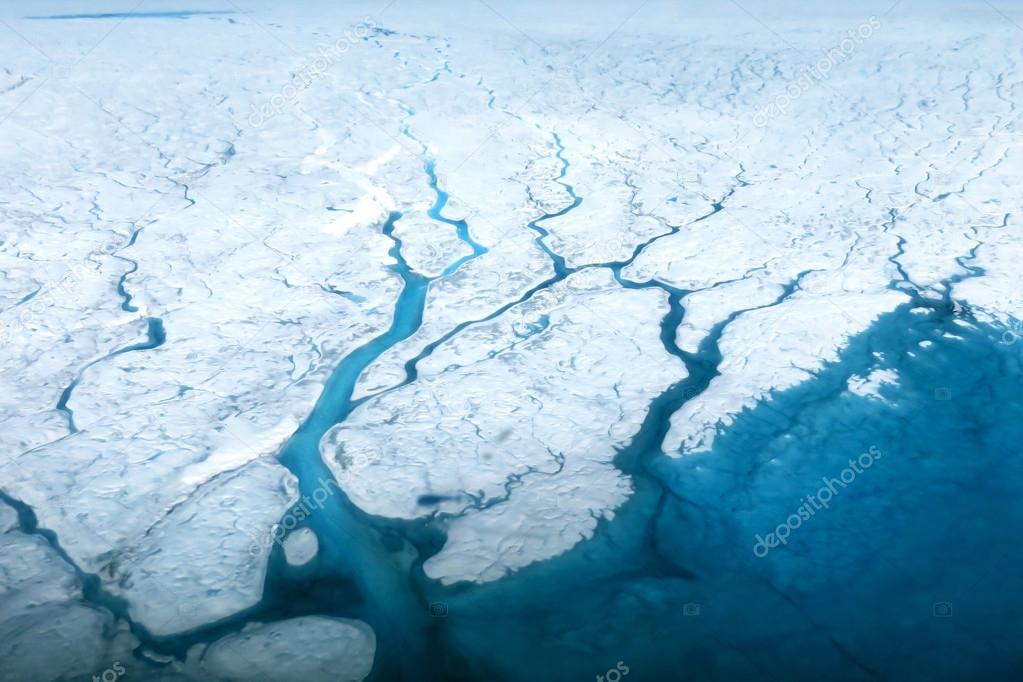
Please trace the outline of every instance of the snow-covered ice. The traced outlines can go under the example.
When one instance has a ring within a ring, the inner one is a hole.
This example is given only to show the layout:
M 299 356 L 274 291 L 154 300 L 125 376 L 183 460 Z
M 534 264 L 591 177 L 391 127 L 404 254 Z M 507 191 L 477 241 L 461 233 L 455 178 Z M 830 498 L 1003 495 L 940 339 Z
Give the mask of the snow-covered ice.
M 216 641 L 204 650 L 190 652 L 188 661 L 194 674 L 232 682 L 257 679 L 269 682 L 299 680 L 314 682 L 358 682 L 368 676 L 372 667 L 375 645 L 374 634 L 364 623 L 342 619 L 318 617 L 304 617 L 263 625 L 250 625 L 240 632 Z
M 288 563 L 295 566 L 305 565 L 315 557 L 318 551 L 318 539 L 314 532 L 308 528 L 300 528 L 285 538 L 283 547 Z

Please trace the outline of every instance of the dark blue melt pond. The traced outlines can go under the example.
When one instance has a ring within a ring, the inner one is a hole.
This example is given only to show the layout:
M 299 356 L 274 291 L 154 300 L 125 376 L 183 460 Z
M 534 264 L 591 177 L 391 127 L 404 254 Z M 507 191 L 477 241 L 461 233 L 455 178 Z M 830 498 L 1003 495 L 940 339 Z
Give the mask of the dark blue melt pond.
M 96 13 L 68 14 L 56 15 L 28 16 L 24 19 L 42 20 L 83 19 L 123 19 L 136 18 L 140 19 L 151 18 L 173 18 L 182 19 L 200 16 L 218 16 L 236 14 L 232 10 L 177 10 L 175 11 L 122 12 Z
M 819 375 L 746 411 L 717 440 L 711 452 L 674 459 L 652 456 L 635 479 L 636 494 L 593 538 L 561 557 L 528 568 L 498 582 L 448 596 L 447 643 L 465 661 L 487 663 L 461 673 L 464 680 L 484 671 L 507 680 L 594 679 L 622 661 L 630 670 L 627 681 L 722 680 L 1023 680 L 1023 395 L 1023 341 L 1007 345 L 1002 329 L 963 323 L 948 313 L 905 309 L 883 317 Z M 757 538 L 775 530 L 826 483 L 873 447 L 880 454 L 822 508 L 800 520 L 785 542 L 760 557 L 753 553 Z M 847 379 L 880 367 L 898 372 L 898 383 L 880 388 L 880 399 L 850 393 Z

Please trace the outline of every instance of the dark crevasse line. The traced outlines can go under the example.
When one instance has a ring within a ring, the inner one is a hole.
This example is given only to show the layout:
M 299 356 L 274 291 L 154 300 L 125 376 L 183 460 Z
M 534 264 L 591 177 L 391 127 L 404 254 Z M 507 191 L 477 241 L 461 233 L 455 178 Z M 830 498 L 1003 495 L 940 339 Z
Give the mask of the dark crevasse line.
M 21 87 L 32 80 L 32 77 L 20 76 L 18 81 L 0 90 L 0 95 L 6 94 L 15 90 Z
M 23 297 L 16 302 L 13 307 L 17 307 L 29 302 L 35 298 L 42 290 L 42 285 Z
M 162 18 L 185 19 L 192 17 L 206 16 L 213 17 L 236 14 L 233 10 L 178 10 L 176 11 L 144 11 L 74 14 L 27 16 L 23 19 L 34 20 L 48 20 L 129 19 L 158 19 Z
M 148 631 L 131 619 L 127 601 L 108 592 L 103 587 L 103 583 L 99 575 L 84 571 L 70 556 L 61 544 L 55 532 L 39 525 L 38 516 L 30 505 L 0 490 L 0 501 L 14 509 L 18 519 L 18 529 L 21 533 L 41 538 L 46 544 L 72 571 L 81 587 L 82 593 L 82 602 L 110 613 L 114 618 L 123 620 L 135 636 L 144 641 L 149 638 Z
M 558 135 L 554 132 L 553 137 L 557 148 L 556 155 L 562 166 L 559 175 L 554 178 L 554 182 L 561 185 L 572 200 L 566 207 L 552 213 L 545 213 L 538 218 L 528 223 L 528 227 L 539 235 L 534 241 L 537 245 L 551 260 L 555 270 L 557 281 L 563 280 L 576 270 L 567 267 L 564 257 L 557 253 L 546 244 L 546 240 L 550 235 L 549 231 L 542 227 L 540 223 L 561 217 L 578 207 L 583 201 L 576 193 L 572 185 L 564 181 L 570 166 L 569 161 L 564 157 L 565 148 Z
M 86 371 L 97 364 L 104 361 L 122 354 L 135 351 L 150 350 L 157 348 L 166 342 L 166 333 L 161 319 L 153 317 L 147 319 L 147 340 L 143 342 L 132 344 L 116 350 L 105 356 L 96 359 L 86 364 L 78 373 L 66 388 L 62 391 L 55 409 L 65 414 L 70 432 L 77 433 L 78 429 L 74 421 L 73 412 L 68 405 L 74 391 L 80 383 Z

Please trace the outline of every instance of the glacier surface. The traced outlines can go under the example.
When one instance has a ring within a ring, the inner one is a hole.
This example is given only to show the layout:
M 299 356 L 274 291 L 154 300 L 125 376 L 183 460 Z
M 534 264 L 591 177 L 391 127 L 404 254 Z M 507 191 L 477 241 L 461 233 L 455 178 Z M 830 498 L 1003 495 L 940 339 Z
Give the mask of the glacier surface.
M 1017 587 L 1002 576 L 1020 559 L 1009 538 L 1023 523 L 1011 504 L 1021 471 L 1018 433 L 1021 326 L 1019 195 L 1023 164 L 1016 102 L 1023 98 L 1019 10 L 956 2 L 712 3 L 367 2 L 278 4 L 60 3 L 0 7 L 0 382 L 0 680 L 88 679 L 111 671 L 131 679 L 560 680 L 599 674 L 626 660 L 633 679 L 957 679 L 1019 672 L 1023 601 L 993 595 Z M 870 445 L 887 454 L 870 473 L 761 562 L 747 546 L 787 518 L 804 497 Z M 967 549 L 931 570 L 952 536 Z M 956 618 L 930 612 L 948 599 Z M 956 646 L 959 658 L 926 653 Z

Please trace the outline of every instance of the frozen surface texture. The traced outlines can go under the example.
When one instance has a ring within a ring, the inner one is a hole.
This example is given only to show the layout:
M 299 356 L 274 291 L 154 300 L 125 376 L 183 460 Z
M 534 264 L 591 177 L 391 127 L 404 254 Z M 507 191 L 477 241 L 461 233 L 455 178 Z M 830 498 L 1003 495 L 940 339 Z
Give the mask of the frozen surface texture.
M 157 0 L 143 3 L 6 3 L 0 14 L 0 680 L 77 678 L 125 668 L 140 679 L 364 679 L 374 667 L 380 679 L 570 679 L 605 670 L 515 667 L 456 626 L 455 601 L 478 622 L 522 600 L 505 588 L 556 596 L 555 577 L 570 573 L 613 584 L 593 548 L 639 536 L 668 553 L 685 542 L 658 535 L 673 523 L 690 528 L 671 502 L 714 471 L 731 471 L 730 495 L 763 472 L 726 466 L 718 442 L 745 419 L 798 423 L 775 399 L 844 367 L 858 337 L 884 338 L 829 393 L 897 410 L 899 391 L 922 390 L 946 402 L 953 388 L 925 385 L 894 361 L 892 323 L 941 325 L 897 351 L 910 364 L 977 342 L 979 325 L 995 330 L 994 354 L 1020 348 L 1023 297 L 1019 285 L 1023 13 L 979 3 L 711 3 L 369 2 L 174 6 Z M 747 662 L 702 662 L 705 680 L 755 672 L 788 679 L 792 670 Z M 598 636 L 560 621 L 549 636 L 579 635 L 567 648 L 617 659 Z M 681 584 L 696 577 L 659 556 L 634 570 Z M 643 608 L 654 591 L 633 585 L 620 593 Z M 898 662 L 852 666 L 881 680 Z M 713 635 L 723 650 L 744 647 L 726 631 Z M 867 648 L 852 635 L 837 648 Z
M 203 651 L 190 653 L 189 662 L 194 666 L 192 674 L 234 682 L 257 679 L 269 682 L 300 680 L 314 682 L 358 682 L 368 676 L 373 664 L 375 641 L 372 631 L 363 622 L 319 617 L 304 617 L 263 625 L 252 625 L 213 643 Z

